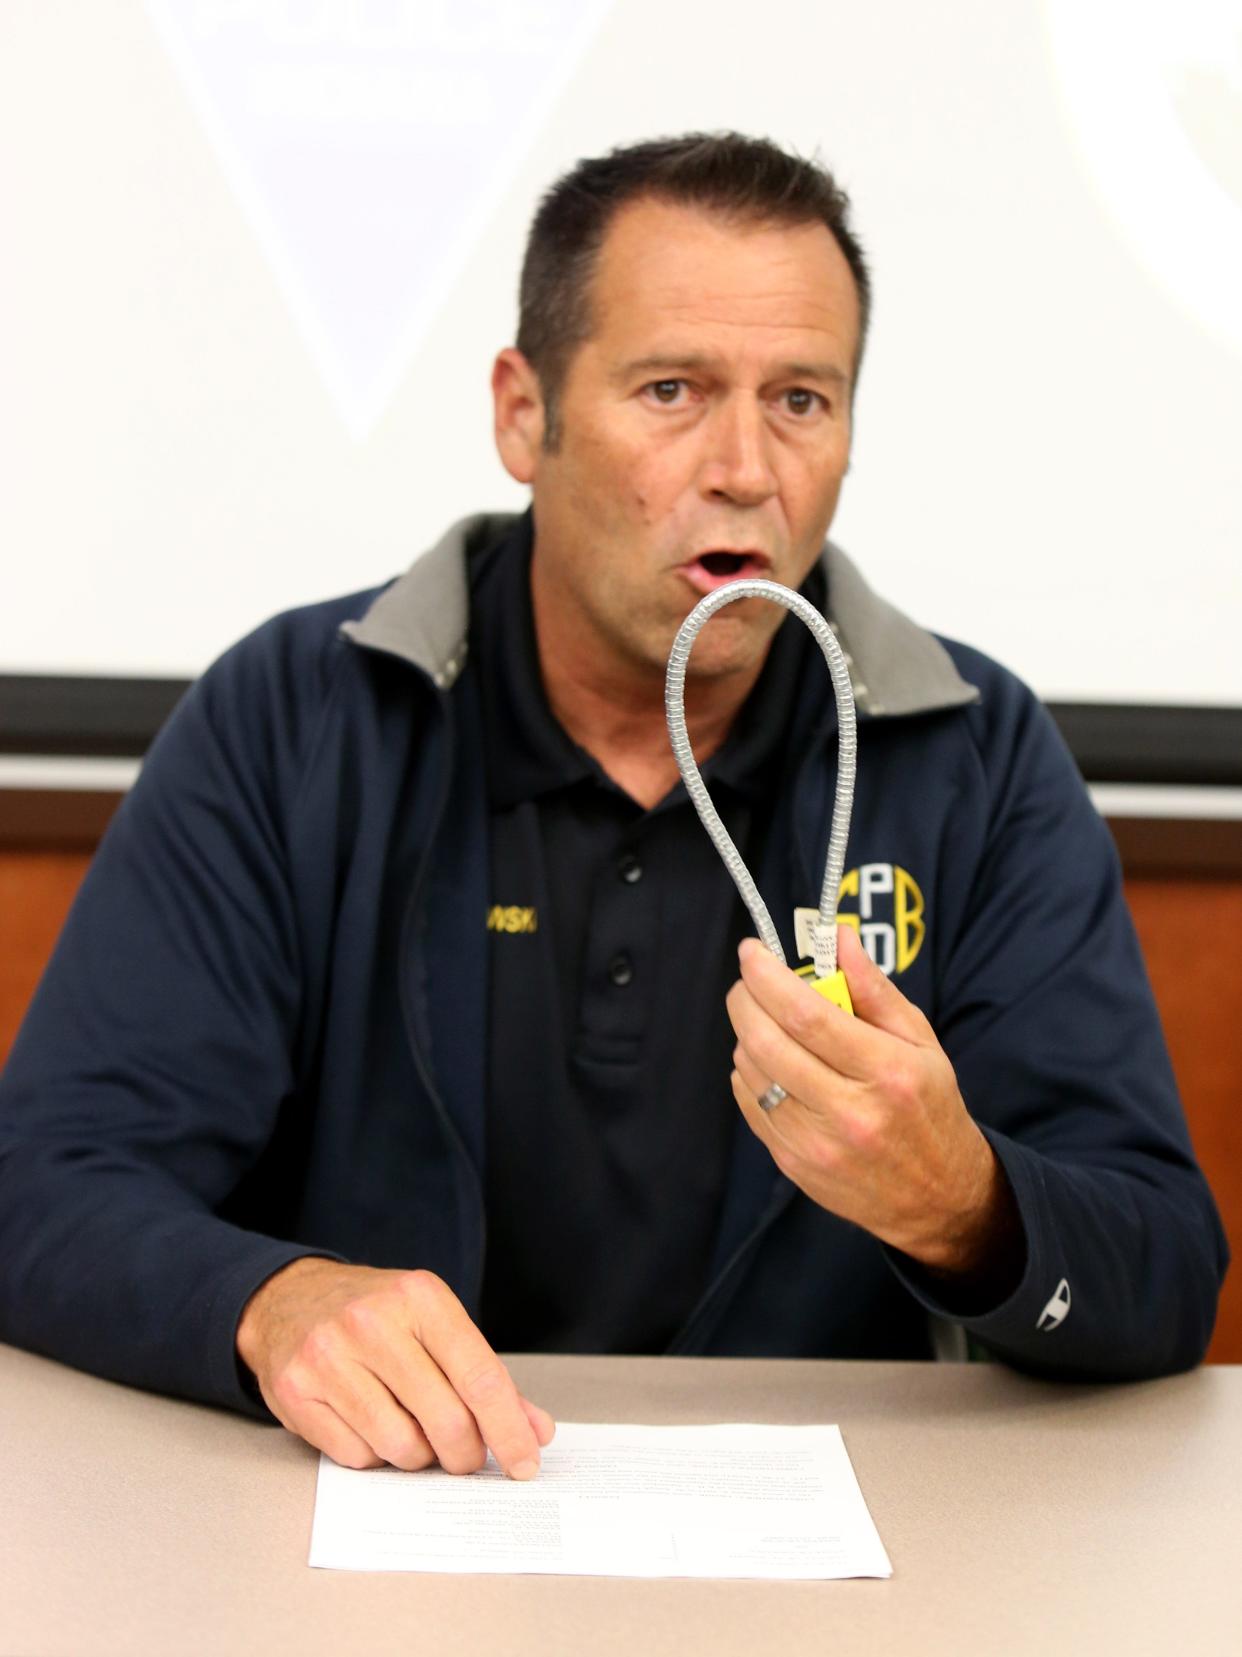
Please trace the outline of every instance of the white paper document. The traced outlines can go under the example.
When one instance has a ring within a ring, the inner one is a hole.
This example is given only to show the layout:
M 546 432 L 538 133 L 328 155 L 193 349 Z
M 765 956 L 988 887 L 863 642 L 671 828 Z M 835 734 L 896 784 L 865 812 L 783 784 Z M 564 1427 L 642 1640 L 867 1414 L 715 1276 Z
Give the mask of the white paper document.
M 805 1579 L 891 1576 L 891 1566 L 862 1496 L 838 1427 L 728 1424 L 684 1427 L 560 1423 L 534 1482 L 508 1481 L 492 1459 L 477 1473 L 460 1477 L 440 1471 L 349 1470 L 321 1456 L 309 1564 L 327 1568 L 465 1573 L 525 1573 L 654 1577 Z

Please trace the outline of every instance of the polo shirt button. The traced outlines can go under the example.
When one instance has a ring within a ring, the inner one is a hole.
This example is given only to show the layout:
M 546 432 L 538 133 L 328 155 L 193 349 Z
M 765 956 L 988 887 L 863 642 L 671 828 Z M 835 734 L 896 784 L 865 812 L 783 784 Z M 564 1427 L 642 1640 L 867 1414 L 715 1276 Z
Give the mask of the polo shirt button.
M 625 952 L 620 952 L 612 958 L 608 968 L 608 974 L 613 986 L 624 987 L 630 984 L 634 975 L 633 967 L 629 957 Z
M 618 876 L 627 884 L 633 884 L 641 880 L 643 871 L 641 864 L 633 853 L 627 852 L 620 857 L 617 867 Z

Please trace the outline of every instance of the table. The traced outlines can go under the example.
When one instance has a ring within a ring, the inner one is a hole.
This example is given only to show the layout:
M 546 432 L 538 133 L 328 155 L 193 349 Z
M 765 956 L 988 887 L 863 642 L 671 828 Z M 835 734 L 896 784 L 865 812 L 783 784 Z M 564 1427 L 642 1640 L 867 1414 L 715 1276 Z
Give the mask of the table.
M 995 1365 L 517 1356 L 507 1360 L 522 1390 L 565 1420 L 838 1422 L 895 1572 L 891 1581 L 797 1583 L 363 1574 L 311 1570 L 306 1564 L 318 1456 L 290 1434 L 215 1410 L 132 1391 L 0 1345 L 0 1652 L 9 1657 L 337 1654 L 615 1654 L 679 1657 L 853 1652 L 938 1654 L 1115 1653 L 1207 1657 L 1242 1650 L 1242 1367 L 1220 1366 L 1161 1381 L 1100 1389 L 1034 1381 Z

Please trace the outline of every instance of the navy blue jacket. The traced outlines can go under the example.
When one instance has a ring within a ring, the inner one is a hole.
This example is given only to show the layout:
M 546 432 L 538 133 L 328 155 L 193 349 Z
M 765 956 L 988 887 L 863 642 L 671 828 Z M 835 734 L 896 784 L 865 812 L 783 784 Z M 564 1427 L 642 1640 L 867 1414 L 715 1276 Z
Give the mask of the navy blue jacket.
M 157 740 L 88 873 L 0 1082 L 0 1338 L 130 1383 L 265 1414 L 239 1376 L 233 1336 L 246 1299 L 276 1268 L 305 1253 L 437 1272 L 476 1313 L 486 1244 L 483 1196 L 488 852 L 477 676 L 465 657 L 469 552 L 504 532 L 503 519 L 467 519 L 391 587 L 279 616 L 226 654 L 189 692 Z M 1013 1186 L 1026 1235 L 1025 1275 L 1006 1301 L 961 1321 L 976 1343 L 1030 1371 L 1099 1378 L 1156 1375 L 1198 1362 L 1209 1338 L 1227 1249 L 1191 1148 L 1108 837 L 1049 718 L 1020 682 L 974 650 L 935 640 L 871 594 L 844 556 L 825 549 L 830 616 L 850 660 L 860 715 L 859 777 L 842 905 L 905 994 L 927 1013 Z M 929 1356 L 929 1315 L 946 1311 L 912 1263 L 816 1206 L 784 1179 L 740 1120 L 709 1282 L 670 1351 L 692 1355 Z M 762 888 L 815 905 L 836 780 L 832 721 L 776 812 Z M 790 925 L 772 908 L 794 960 Z

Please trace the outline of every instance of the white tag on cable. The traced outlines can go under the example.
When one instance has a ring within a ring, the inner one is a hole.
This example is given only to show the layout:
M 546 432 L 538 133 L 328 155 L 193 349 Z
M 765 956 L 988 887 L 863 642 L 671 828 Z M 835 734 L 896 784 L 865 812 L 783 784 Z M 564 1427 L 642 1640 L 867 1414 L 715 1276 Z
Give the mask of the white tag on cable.
M 820 920 L 818 909 L 814 907 L 797 907 L 794 911 L 795 944 L 799 959 L 812 959 L 814 955 L 813 928 Z

